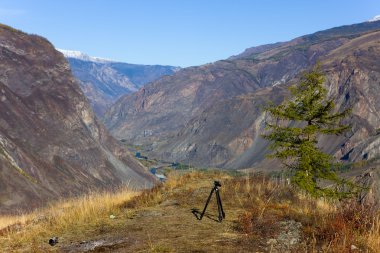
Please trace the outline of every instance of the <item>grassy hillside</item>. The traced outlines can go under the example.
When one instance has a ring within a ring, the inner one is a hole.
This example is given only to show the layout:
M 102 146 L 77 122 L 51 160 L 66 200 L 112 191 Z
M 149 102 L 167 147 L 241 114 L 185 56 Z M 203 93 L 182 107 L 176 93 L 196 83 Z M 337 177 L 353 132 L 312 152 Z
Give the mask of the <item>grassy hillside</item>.
M 236 175 L 212 171 L 193 171 L 180 173 L 174 172 L 170 173 L 167 182 L 149 191 L 139 192 L 122 189 L 113 193 L 96 193 L 80 198 L 62 202 L 29 215 L 17 217 L 1 217 L 0 222 L 0 248 L 8 252 L 232 252 L 380 252 L 380 214 L 349 202 L 337 203 L 313 199 L 289 186 L 286 180 L 273 180 L 257 175 Z M 213 185 L 213 180 L 221 180 L 221 196 L 226 214 L 226 218 L 222 223 L 217 222 L 217 210 L 215 197 L 213 198 L 203 220 L 198 221 L 192 212 L 194 208 L 201 211 Z M 47 241 L 54 236 L 59 237 L 56 245 L 50 246 Z

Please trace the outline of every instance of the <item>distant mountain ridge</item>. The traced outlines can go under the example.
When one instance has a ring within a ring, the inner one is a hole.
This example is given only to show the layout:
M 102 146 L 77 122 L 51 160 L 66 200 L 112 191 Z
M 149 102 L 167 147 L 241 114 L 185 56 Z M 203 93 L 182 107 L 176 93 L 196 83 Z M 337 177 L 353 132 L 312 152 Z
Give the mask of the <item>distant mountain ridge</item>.
M 380 77 L 380 47 L 380 20 L 338 27 L 299 37 L 287 42 L 283 42 L 251 48 L 238 55 L 214 63 L 196 67 L 185 68 L 168 77 L 164 77 L 146 86 L 137 92 L 123 97 L 106 113 L 105 121 L 114 136 L 138 145 L 143 145 L 151 156 L 172 161 L 178 161 L 203 166 L 230 168 L 244 168 L 266 166 L 264 160 L 268 145 L 260 136 L 263 130 L 265 118 L 261 108 L 268 101 L 281 102 L 287 95 L 287 86 L 296 83 L 302 71 L 310 69 L 319 59 L 326 74 L 329 96 L 336 97 L 337 110 L 353 106 L 353 116 L 348 120 L 353 126 L 353 131 L 341 137 L 321 138 L 321 145 L 338 159 L 353 161 L 376 159 L 380 154 L 376 129 L 380 128 L 380 117 L 377 113 L 380 109 L 380 102 L 377 96 Z
M 137 91 L 140 87 L 165 75 L 171 75 L 180 69 L 179 67 L 156 65 L 145 65 L 125 63 L 97 57 L 93 57 L 79 51 L 58 49 L 67 59 L 71 67 L 73 75 L 77 78 L 82 89 L 85 95 L 89 100 L 96 114 L 101 118 L 104 113 L 117 99 L 126 94 Z

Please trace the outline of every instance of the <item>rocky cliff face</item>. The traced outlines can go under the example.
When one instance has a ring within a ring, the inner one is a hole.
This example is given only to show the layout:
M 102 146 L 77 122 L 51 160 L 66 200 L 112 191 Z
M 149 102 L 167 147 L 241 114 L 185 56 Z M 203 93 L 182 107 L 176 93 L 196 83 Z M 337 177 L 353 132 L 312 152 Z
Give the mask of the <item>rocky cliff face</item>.
M 87 57 L 76 58 L 71 55 L 66 55 L 71 67 L 73 75 L 77 78 L 85 95 L 89 100 L 97 116 L 102 117 L 105 112 L 117 99 L 126 94 L 136 91 L 142 86 L 150 82 L 155 80 L 164 75 L 170 75 L 179 69 L 179 67 L 155 65 L 140 65 L 109 61 L 110 60 L 99 60 L 99 58 Z
M 325 68 L 327 75 L 327 84 L 330 96 L 336 97 L 336 104 L 338 108 L 345 108 L 349 105 L 352 109 L 352 117 L 347 121 L 352 124 L 353 128 L 351 132 L 346 134 L 345 139 L 340 148 L 333 149 L 336 157 L 346 160 L 353 161 L 376 159 L 380 153 L 376 143 L 378 142 L 378 130 L 380 126 L 380 116 L 379 118 L 380 100 L 378 97 L 380 90 L 380 65 L 377 59 L 380 55 L 380 32 L 372 32 L 361 36 L 352 40 L 341 47 L 333 51 L 324 58 Z
M 92 189 L 109 188 L 128 183 L 135 187 L 145 187 L 152 185 L 153 179 L 146 171 L 144 167 L 123 149 L 116 142 L 96 119 L 93 112 L 74 78 L 71 74 L 69 65 L 63 56 L 45 39 L 35 35 L 29 35 L 0 24 L 0 174 L 0 209 L 2 213 L 35 208 L 53 199 L 86 192 Z
M 265 127 L 265 116 L 262 112 L 262 108 L 269 100 L 278 103 L 283 100 L 287 90 L 282 87 L 277 86 L 273 88 L 266 88 L 260 89 L 253 93 L 237 96 L 233 98 L 219 101 L 196 117 L 190 120 L 185 127 L 180 130 L 177 135 L 161 146 L 159 150 L 166 150 L 163 153 L 152 151 L 154 155 L 166 160 L 177 161 L 181 161 L 202 167 L 202 166 L 236 168 L 241 167 L 233 162 L 237 160 L 246 164 L 251 164 L 262 159 L 267 151 L 267 142 L 259 136 Z
M 279 104 L 286 95 L 286 84 L 258 90 L 254 92 L 216 103 L 198 116 L 189 121 L 186 127 L 181 130 L 178 135 L 161 147 L 167 153 L 156 153 L 165 159 L 170 153 L 174 159 L 179 157 L 184 162 L 183 154 L 179 156 L 183 150 L 188 157 L 193 157 L 194 164 L 231 168 L 262 167 L 269 167 L 263 160 L 267 151 L 268 143 L 259 136 L 263 131 L 263 125 L 266 116 L 261 109 L 269 101 Z M 380 79 L 380 72 L 379 65 L 376 60 L 380 51 L 379 43 L 380 39 L 380 32 L 374 32 L 353 39 L 330 53 L 320 58 L 326 75 L 326 85 L 329 90 L 329 96 L 336 98 L 336 109 L 340 111 L 352 107 L 352 115 L 346 122 L 352 125 L 352 131 L 348 132 L 343 136 L 320 137 L 320 146 L 326 151 L 332 154 L 338 159 L 353 162 L 364 160 L 375 161 L 379 155 L 379 110 L 380 100 L 378 99 Z M 217 162 L 213 162 L 214 154 L 227 154 Z M 223 152 L 216 152 L 210 147 L 216 147 L 210 143 L 216 143 Z M 289 84 L 297 82 L 297 77 L 289 81 Z M 241 143 L 249 144 L 243 147 Z M 192 134 L 188 132 L 195 129 Z M 231 104 L 235 104 L 231 110 Z M 208 146 L 202 143 L 207 142 Z
M 377 211 L 380 207 L 380 169 L 378 168 L 372 168 L 370 169 L 364 170 L 361 174 L 355 178 L 356 183 L 363 186 L 366 190 L 360 193 L 358 197 L 358 201 L 364 206 L 369 209 L 372 208 Z
M 321 138 L 320 143 L 325 150 L 333 154 L 339 159 L 353 161 L 376 158 L 377 137 L 378 121 L 377 108 L 380 104 L 377 98 L 379 83 L 378 59 L 380 22 L 368 22 L 360 24 L 340 27 L 297 38 L 291 41 L 248 49 L 241 54 L 222 61 L 198 67 L 182 69 L 172 76 L 162 78 L 133 94 L 122 98 L 106 113 L 106 123 L 117 138 L 124 139 L 136 144 L 145 145 L 152 155 L 162 158 L 196 164 L 200 166 L 212 166 L 232 168 L 245 168 L 253 166 L 263 166 L 263 160 L 268 144 L 259 137 L 265 117 L 260 108 L 268 101 L 280 102 L 285 95 L 287 85 L 297 82 L 301 72 L 311 67 L 320 59 L 326 74 L 329 96 L 336 97 L 337 110 L 353 106 L 353 116 L 348 120 L 353 126 L 353 131 L 342 137 L 330 138 Z

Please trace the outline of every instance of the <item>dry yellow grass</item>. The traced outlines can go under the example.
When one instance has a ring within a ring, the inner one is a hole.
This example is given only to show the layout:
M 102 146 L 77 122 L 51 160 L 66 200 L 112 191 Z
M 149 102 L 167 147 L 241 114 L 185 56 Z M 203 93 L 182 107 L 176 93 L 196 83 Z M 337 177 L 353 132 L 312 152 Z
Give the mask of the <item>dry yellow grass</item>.
M 353 203 L 342 203 L 320 199 L 315 199 L 301 192 L 284 182 L 274 181 L 262 176 L 248 175 L 233 176 L 225 172 L 211 171 L 193 171 L 188 173 L 173 172 L 169 176 L 167 182 L 152 189 L 139 193 L 126 189 L 110 193 L 95 193 L 75 199 L 64 201 L 38 212 L 20 217 L 1 217 L 0 223 L 3 228 L 11 224 L 21 224 L 2 231 L 0 239 L 0 248 L 10 251 L 42 252 L 58 250 L 73 245 L 81 245 L 81 240 L 92 241 L 103 239 L 114 245 L 101 247 L 98 252 L 187 252 L 193 250 L 235 252 L 269 251 L 267 243 L 268 239 L 278 237 L 279 229 L 279 222 L 292 220 L 302 223 L 302 243 L 292 251 L 299 252 L 350 252 L 353 244 L 363 252 L 380 252 L 380 213 L 364 208 Z M 190 211 L 193 208 L 202 209 L 211 189 L 214 180 L 221 180 L 222 184 L 220 191 L 227 218 L 221 223 L 217 223 L 212 219 L 217 213 L 215 198 L 211 201 L 206 217 L 199 222 Z M 47 239 L 53 236 L 64 237 L 56 247 L 47 246 Z M 110 214 L 117 216 L 115 220 L 109 218 Z
M 222 180 L 223 184 L 221 191 L 224 205 L 228 207 L 228 217 L 236 221 L 243 233 L 260 235 L 264 243 L 272 234 L 278 232 L 276 225 L 279 221 L 292 219 L 301 222 L 303 226 L 304 241 L 305 245 L 300 250 L 311 252 L 350 252 L 352 244 L 367 252 L 380 252 L 380 212 L 370 212 L 369 209 L 358 206 L 355 202 L 345 203 L 323 199 L 316 199 L 288 185 L 286 181 L 282 182 L 274 181 L 262 176 L 249 175 L 234 177 L 226 173 L 215 171 L 200 172 L 194 171 L 183 174 L 175 172 L 170 175 L 168 180 L 165 184 L 143 194 L 135 199 L 134 207 L 138 209 L 147 206 L 156 206 L 166 199 L 178 199 L 183 201 L 182 205 L 188 208 L 195 207 L 202 207 L 214 179 Z M 193 192 L 204 188 L 206 192 L 199 196 Z M 156 248 L 174 248 L 167 245 L 157 244 Z M 211 209 L 210 213 L 216 213 L 216 209 Z
M 371 228 L 368 232 L 368 233 L 364 238 L 368 246 L 374 251 L 380 251 L 380 214 L 378 214 L 375 218 L 374 216 L 373 222 Z
M 5 216 L 7 215 L 0 216 L 0 230 L 1 230 L 7 227 L 15 224 L 19 224 L 23 225 L 27 223 L 26 222 L 32 219 L 36 215 L 30 214 L 24 214 L 26 215 L 10 216 Z
M 0 247 L 10 250 L 16 249 L 28 245 L 40 244 L 47 241 L 51 237 L 59 235 L 64 235 L 67 241 L 80 235 L 94 235 L 97 229 L 108 226 L 110 221 L 110 215 L 117 217 L 120 215 L 120 206 L 124 205 L 127 201 L 140 194 L 125 187 L 114 192 L 94 192 L 87 195 L 72 199 L 63 200 L 46 208 L 34 212 L 30 214 L 19 216 L 2 216 L 0 219 L 1 229 Z M 128 215 L 125 211 L 122 215 Z
M 243 233 L 251 234 L 261 237 L 275 237 L 278 232 L 278 227 L 276 227 L 279 221 L 292 220 L 302 223 L 302 230 L 304 237 L 304 244 L 302 248 L 294 249 L 299 252 L 351 252 L 351 249 L 356 247 L 363 252 L 380 252 L 380 212 L 358 204 L 354 201 L 348 201 L 342 202 L 323 199 L 315 199 L 306 194 L 299 191 L 286 183 L 282 184 L 264 177 L 258 176 L 247 176 L 239 179 L 235 178 L 225 183 L 227 188 L 234 190 L 227 195 L 228 200 L 234 198 L 239 206 L 240 210 L 244 210 L 238 220 L 239 227 Z

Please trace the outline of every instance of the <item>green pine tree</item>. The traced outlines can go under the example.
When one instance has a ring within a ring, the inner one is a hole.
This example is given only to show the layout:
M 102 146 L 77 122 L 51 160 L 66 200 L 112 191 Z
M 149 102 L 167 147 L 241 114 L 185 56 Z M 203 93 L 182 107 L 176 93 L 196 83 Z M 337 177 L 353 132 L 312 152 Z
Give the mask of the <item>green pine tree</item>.
M 341 124 L 341 120 L 350 113 L 350 109 L 339 113 L 334 113 L 334 104 L 333 99 L 326 99 L 327 91 L 323 86 L 325 79 L 323 74 L 318 66 L 311 71 L 305 73 L 298 84 L 290 88 L 292 99 L 286 100 L 278 106 L 270 106 L 265 110 L 271 115 L 272 123 L 267 122 L 268 133 L 262 136 L 272 142 L 271 147 L 275 152 L 271 156 L 281 159 L 284 165 L 292 171 L 292 182 L 299 187 L 316 197 L 322 197 L 342 198 L 354 195 L 357 187 L 351 182 L 342 179 L 338 177 L 333 168 L 336 167 L 331 156 L 321 151 L 318 145 L 317 137 L 322 134 L 328 135 L 331 134 L 339 135 L 351 127 L 347 125 Z M 330 187 L 325 187 L 321 186 L 329 182 Z

